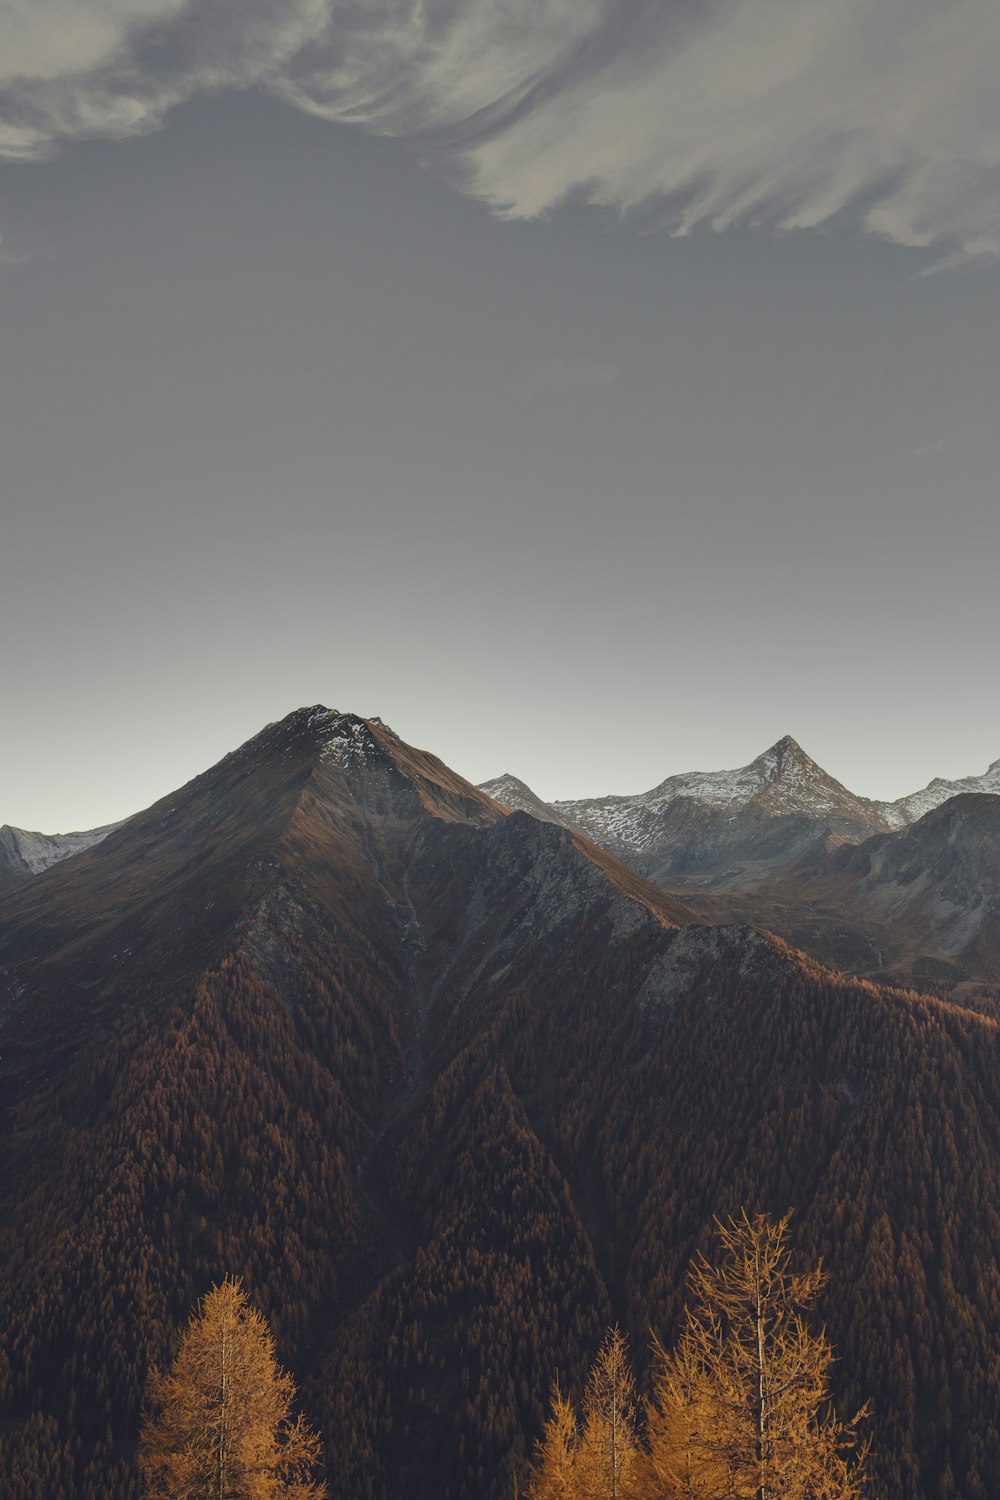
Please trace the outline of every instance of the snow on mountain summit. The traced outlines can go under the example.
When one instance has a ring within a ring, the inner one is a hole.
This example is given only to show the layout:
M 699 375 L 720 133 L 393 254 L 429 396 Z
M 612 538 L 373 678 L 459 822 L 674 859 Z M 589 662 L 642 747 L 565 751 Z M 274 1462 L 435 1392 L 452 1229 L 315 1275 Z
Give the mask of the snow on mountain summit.
M 745 807 L 770 789 L 780 790 L 780 795 L 789 805 L 789 810 L 799 810 L 799 803 L 806 803 L 806 810 L 833 810 L 840 802 L 835 790 L 844 791 L 801 748 L 791 736 L 785 736 L 744 767 L 723 771 L 682 773 L 668 778 L 642 797 L 649 807 L 663 806 L 678 797 L 695 797 L 710 807 Z
M 355 715 L 317 707 L 311 710 L 307 722 L 310 727 L 318 730 L 321 745 L 320 759 L 344 769 L 367 765 L 384 753 L 369 722 Z M 372 720 L 380 725 L 381 721 Z
M 568 814 L 571 809 L 629 803 L 640 804 L 650 810 L 662 810 L 681 797 L 696 800 L 708 809 L 739 811 L 754 805 L 775 814 L 803 813 L 816 817 L 868 809 L 870 805 L 856 797 L 814 762 L 791 736 L 784 736 L 747 765 L 730 770 L 681 773 L 669 777 L 649 791 L 632 798 L 620 797 L 553 804 L 556 810 Z
M 346 768 L 369 763 L 383 753 L 375 728 L 382 734 L 392 737 L 392 733 L 377 717 L 367 720 L 356 714 L 328 708 L 322 704 L 301 707 L 280 720 L 271 722 L 231 753 L 232 758 L 251 763 L 272 757 L 291 758 L 307 745 L 314 749 L 320 760 Z

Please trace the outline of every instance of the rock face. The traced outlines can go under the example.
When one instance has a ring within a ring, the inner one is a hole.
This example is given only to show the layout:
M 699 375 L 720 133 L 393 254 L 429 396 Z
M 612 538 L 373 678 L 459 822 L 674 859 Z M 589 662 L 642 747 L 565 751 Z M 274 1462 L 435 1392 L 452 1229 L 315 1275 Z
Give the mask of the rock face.
M 119 825 L 111 824 L 92 830 L 67 834 L 46 835 L 6 825 L 0 826 L 0 889 L 30 878 L 64 859 L 84 851 L 102 840 Z
M 854 795 L 822 769 L 787 735 L 747 766 L 730 771 L 684 773 L 670 777 L 647 793 L 547 803 L 518 777 L 506 773 L 479 788 L 506 808 L 525 812 L 542 821 L 577 830 L 637 870 L 657 879 L 681 876 L 713 876 L 719 864 L 733 866 L 726 872 L 728 883 L 741 883 L 740 868 L 747 865 L 741 884 L 754 886 L 765 868 L 795 857 L 823 832 L 858 840 L 877 832 L 903 828 L 957 794 L 1000 793 L 1000 760 L 993 763 L 984 774 L 951 781 L 936 778 L 924 789 L 891 802 L 877 802 Z M 0 828 L 0 889 L 37 874 L 61 860 L 91 847 L 120 825 L 114 824 L 84 832 L 50 836 L 5 825 Z
M 148 1368 L 169 1358 L 174 1329 L 213 1281 L 239 1274 L 269 1321 L 324 1441 L 341 1500 L 501 1500 L 539 1431 L 553 1378 L 577 1388 L 609 1321 L 628 1329 L 641 1365 L 651 1328 L 671 1337 L 692 1253 L 710 1249 L 713 1215 L 795 1208 L 796 1250 L 805 1265 L 822 1256 L 832 1280 L 821 1314 L 837 1353 L 835 1397 L 847 1408 L 870 1396 L 878 1415 L 873 1490 L 891 1500 L 926 1494 L 988 1495 L 1000 1465 L 995 1329 L 1000 1323 L 995 1227 L 1000 1220 L 1000 1118 L 997 1025 L 991 1014 L 830 974 L 780 940 L 745 925 L 695 925 L 687 908 L 572 829 L 511 811 L 378 722 L 317 707 L 297 711 L 95 845 L 0 894 L 0 1467 L 11 1499 L 134 1500 L 134 1446 Z M 850 805 L 788 745 L 711 791 L 714 817 L 853 819 Z M 835 843 L 823 847 L 823 878 L 906 881 L 877 836 L 863 872 L 840 871 Z M 696 801 L 674 788 L 662 793 L 669 808 Z
M 957 795 L 933 809 L 915 823 L 856 842 L 831 836 L 819 838 L 791 860 L 761 869 L 757 884 L 723 888 L 722 881 L 700 891 L 685 885 L 683 894 L 705 920 L 752 921 L 772 930 L 830 966 L 883 981 L 912 984 L 959 999 L 983 985 L 1000 985 L 1000 796 L 980 793 Z
M 458 905 L 481 906 L 484 930 L 526 908 L 541 940 L 546 916 L 555 922 L 562 907 L 577 921 L 589 902 L 603 904 L 610 924 L 630 921 L 634 909 L 658 928 L 694 919 L 687 907 L 579 837 L 503 809 L 435 757 L 406 745 L 382 723 L 318 707 L 301 710 L 265 730 L 188 785 L 123 824 L 77 858 L 61 862 L 5 892 L 0 934 L 0 1013 L 15 1027 L 18 1014 L 49 1003 L 62 1007 L 62 1037 L 87 1022 L 65 998 L 87 990 L 89 1011 L 119 991 L 122 972 L 141 969 L 146 980 L 162 987 L 216 959 L 232 940 L 234 925 L 252 920 L 284 891 L 299 907 L 309 903 L 345 931 L 376 932 L 396 964 L 411 965 L 414 953 L 450 943 Z M 23 998 L 12 1016 L 8 999 L 15 992 Z
M 1000 983 L 1000 796 L 966 793 L 940 804 L 906 829 L 837 850 L 819 877 L 842 911 L 854 913 L 859 921 L 888 934 L 883 963 L 898 966 L 904 957 L 923 958 L 925 973 L 932 974 L 931 955 L 940 956 L 939 977 L 960 979 L 971 975 Z
M 572 826 L 571 820 L 561 815 L 553 804 L 546 803 L 534 793 L 526 783 L 511 775 L 507 774 L 482 784 L 480 789 L 500 804 L 513 810 L 523 811 L 540 820 L 566 827 Z

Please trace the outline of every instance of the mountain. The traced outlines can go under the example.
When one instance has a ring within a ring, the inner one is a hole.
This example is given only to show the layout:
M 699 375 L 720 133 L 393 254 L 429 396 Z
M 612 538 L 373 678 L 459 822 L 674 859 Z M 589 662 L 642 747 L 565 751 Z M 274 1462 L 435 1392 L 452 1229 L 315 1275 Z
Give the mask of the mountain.
M 525 782 L 510 774 L 505 774 L 493 780 L 480 784 L 480 789 L 500 804 L 512 810 L 523 811 L 540 820 L 565 827 L 572 826 L 570 820 L 560 814 L 555 805 L 544 802 Z
M 906 971 L 942 982 L 985 979 L 1000 984 L 1000 795 L 964 794 L 950 798 L 906 828 L 836 850 L 807 887 L 809 893 L 853 917 L 878 937 L 880 966 L 896 973 Z
M 822 1256 L 832 1279 L 820 1312 L 837 1352 L 836 1395 L 850 1410 L 870 1395 L 876 1410 L 875 1495 L 987 1497 L 1000 1464 L 996 1225 L 1000 1220 L 1000 1028 L 992 1013 L 833 975 L 779 940 L 744 925 L 698 926 L 684 906 L 573 831 L 505 808 L 378 722 L 314 707 L 291 715 L 88 850 L 0 894 L 0 1458 L 9 1500 L 134 1500 L 134 1445 L 148 1367 L 170 1357 L 175 1329 L 214 1279 L 241 1274 L 318 1424 L 342 1500 L 496 1500 L 510 1492 L 510 1464 L 538 1435 L 552 1379 L 575 1391 L 611 1319 L 628 1331 L 644 1379 L 650 1327 L 671 1339 L 691 1254 L 711 1247 L 713 1214 L 795 1208 L 795 1252 L 806 1265 Z
M 956 796 L 968 793 L 1000 794 L 1000 760 L 996 760 L 979 776 L 969 776 L 951 781 L 936 777 L 922 790 L 888 803 L 877 804 L 881 814 L 891 829 L 897 829 L 914 822 L 930 811 Z
M 747 766 L 731 771 L 686 773 L 669 777 L 647 793 L 544 804 L 524 783 L 509 775 L 484 785 L 496 799 L 538 817 L 583 831 L 588 837 L 653 880 L 669 882 L 679 877 L 708 877 L 729 887 L 755 886 L 764 870 L 800 855 L 823 831 L 858 841 L 889 827 L 876 805 L 851 793 L 814 762 L 789 735 L 784 737 Z
M 706 922 L 749 922 L 763 926 L 831 967 L 884 982 L 910 984 L 957 999 L 974 996 L 983 985 L 1000 985 L 1000 796 L 964 793 L 941 804 L 912 824 L 856 842 L 831 834 L 819 838 L 788 862 L 765 868 L 754 886 L 726 889 L 721 885 L 682 883 L 684 897 Z
M 46 835 L 6 825 L 0 826 L 0 889 L 29 878 L 63 859 L 84 851 L 102 840 L 119 825 L 111 824 L 92 830 L 67 834 Z
M 657 867 L 662 875 L 704 873 L 721 851 L 726 855 L 747 843 L 746 830 L 724 830 L 721 838 L 690 836 L 702 809 L 731 818 L 751 808 L 772 817 L 788 817 L 825 826 L 851 837 L 904 827 L 955 795 L 968 792 L 1000 793 L 1000 761 L 993 762 L 985 773 L 952 781 L 936 778 L 924 789 L 891 802 L 879 802 L 855 796 L 821 769 L 788 735 L 747 766 L 733 771 L 683 773 L 670 777 L 649 792 L 638 795 L 546 803 L 523 781 L 509 773 L 481 785 L 481 789 L 500 804 L 563 827 L 577 828 L 636 868 Z M 62 835 L 45 835 L 4 825 L 0 830 L 0 890 L 94 844 L 120 825 L 113 824 L 91 831 Z M 776 826 L 766 823 L 752 832 L 767 842 Z M 793 832 L 789 824 L 777 838 L 779 862 L 784 853 L 783 838 Z M 793 853 L 802 843 L 794 834 L 788 841 Z M 672 807 L 681 798 L 686 804 L 681 810 Z M 764 858 L 773 863 L 773 849 Z
M 36 1030 L 39 1017 L 58 1007 L 62 1041 L 113 1004 L 125 973 L 131 986 L 138 971 L 154 995 L 218 959 L 232 941 L 234 923 L 259 923 L 270 902 L 306 899 L 344 931 L 362 931 L 392 912 L 392 961 L 405 965 L 418 938 L 409 884 L 407 840 L 419 834 L 447 843 L 457 828 L 497 831 L 498 838 L 514 839 L 505 811 L 433 757 L 407 746 L 379 721 L 308 708 L 265 730 L 208 772 L 132 819 L 77 858 L 60 863 L 4 894 L 0 916 L 0 1017 L 7 1034 L 6 1062 L 15 1070 L 21 1023 Z M 516 819 L 526 849 L 567 853 L 576 884 L 588 878 L 607 897 L 635 898 L 663 921 L 692 921 L 690 910 L 574 834 L 537 827 L 533 820 Z M 444 849 L 434 879 L 445 869 L 458 878 L 461 863 L 454 850 Z
M 672 777 L 641 795 L 545 804 L 518 778 L 506 776 L 485 785 L 494 799 L 563 826 L 579 828 L 622 860 L 673 891 L 706 922 L 743 922 L 763 926 L 830 966 L 852 973 L 952 994 L 1000 981 L 991 882 L 999 872 L 988 804 L 1000 786 L 1000 761 L 983 775 L 954 782 L 935 780 L 924 791 L 891 803 L 875 803 L 855 796 L 824 771 L 788 736 L 747 766 L 731 772 L 691 773 Z M 985 798 L 974 818 L 963 798 L 974 794 Z

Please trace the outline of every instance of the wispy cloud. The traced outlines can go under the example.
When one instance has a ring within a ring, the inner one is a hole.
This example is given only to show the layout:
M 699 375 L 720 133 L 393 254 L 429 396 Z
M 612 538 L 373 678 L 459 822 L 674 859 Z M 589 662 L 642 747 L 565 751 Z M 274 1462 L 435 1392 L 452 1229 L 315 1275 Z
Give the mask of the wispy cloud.
M 5 249 L 3 242 L 3 236 L 0 234 L 0 266 L 9 266 L 27 263 L 29 256 Z
M 588 356 L 567 357 L 553 356 L 530 371 L 524 382 L 524 389 L 529 394 L 535 395 L 571 393 L 577 391 L 591 391 L 606 388 L 617 383 L 621 375 L 620 366 Z
M 1000 5 L 988 0 L 676 0 L 345 0 L 8 0 L 0 30 L 0 155 L 16 160 L 43 156 L 74 137 L 132 134 L 156 127 L 170 108 L 200 91 L 256 87 L 330 120 L 413 139 L 463 187 L 512 217 L 538 216 L 571 194 L 626 212 L 655 204 L 672 233 L 747 224 L 779 231 L 835 224 L 909 246 L 933 247 L 939 266 L 1000 255 Z
M 993 422 L 985 421 L 964 425 L 952 430 L 944 432 L 941 436 L 913 448 L 912 457 L 925 457 L 939 454 L 967 444 L 993 429 Z

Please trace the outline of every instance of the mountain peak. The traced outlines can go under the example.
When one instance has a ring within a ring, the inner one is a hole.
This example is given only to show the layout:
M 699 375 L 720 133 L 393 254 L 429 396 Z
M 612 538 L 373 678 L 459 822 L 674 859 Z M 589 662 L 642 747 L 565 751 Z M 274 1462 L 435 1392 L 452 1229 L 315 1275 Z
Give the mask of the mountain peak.
M 826 775 L 814 760 L 804 751 L 799 743 L 790 735 L 785 735 L 766 750 L 753 763 L 753 767 L 758 767 L 767 774 L 769 780 L 787 774 L 795 767 Z
M 367 720 L 356 714 L 343 712 L 319 704 L 297 708 L 279 720 L 270 722 L 231 754 L 235 759 L 254 762 L 275 756 L 284 760 L 300 753 L 346 768 L 371 762 L 385 752 L 383 737 L 395 738 L 379 718 Z
M 377 723 L 380 729 L 385 732 L 380 720 L 370 722 L 356 715 L 326 709 L 320 706 L 309 711 L 307 726 L 316 733 L 320 746 L 320 758 L 343 768 L 368 764 L 386 752 L 373 725 Z
M 798 742 L 790 735 L 785 734 L 773 745 L 768 753 L 783 758 L 791 757 L 811 762 L 811 758 L 806 754 Z

